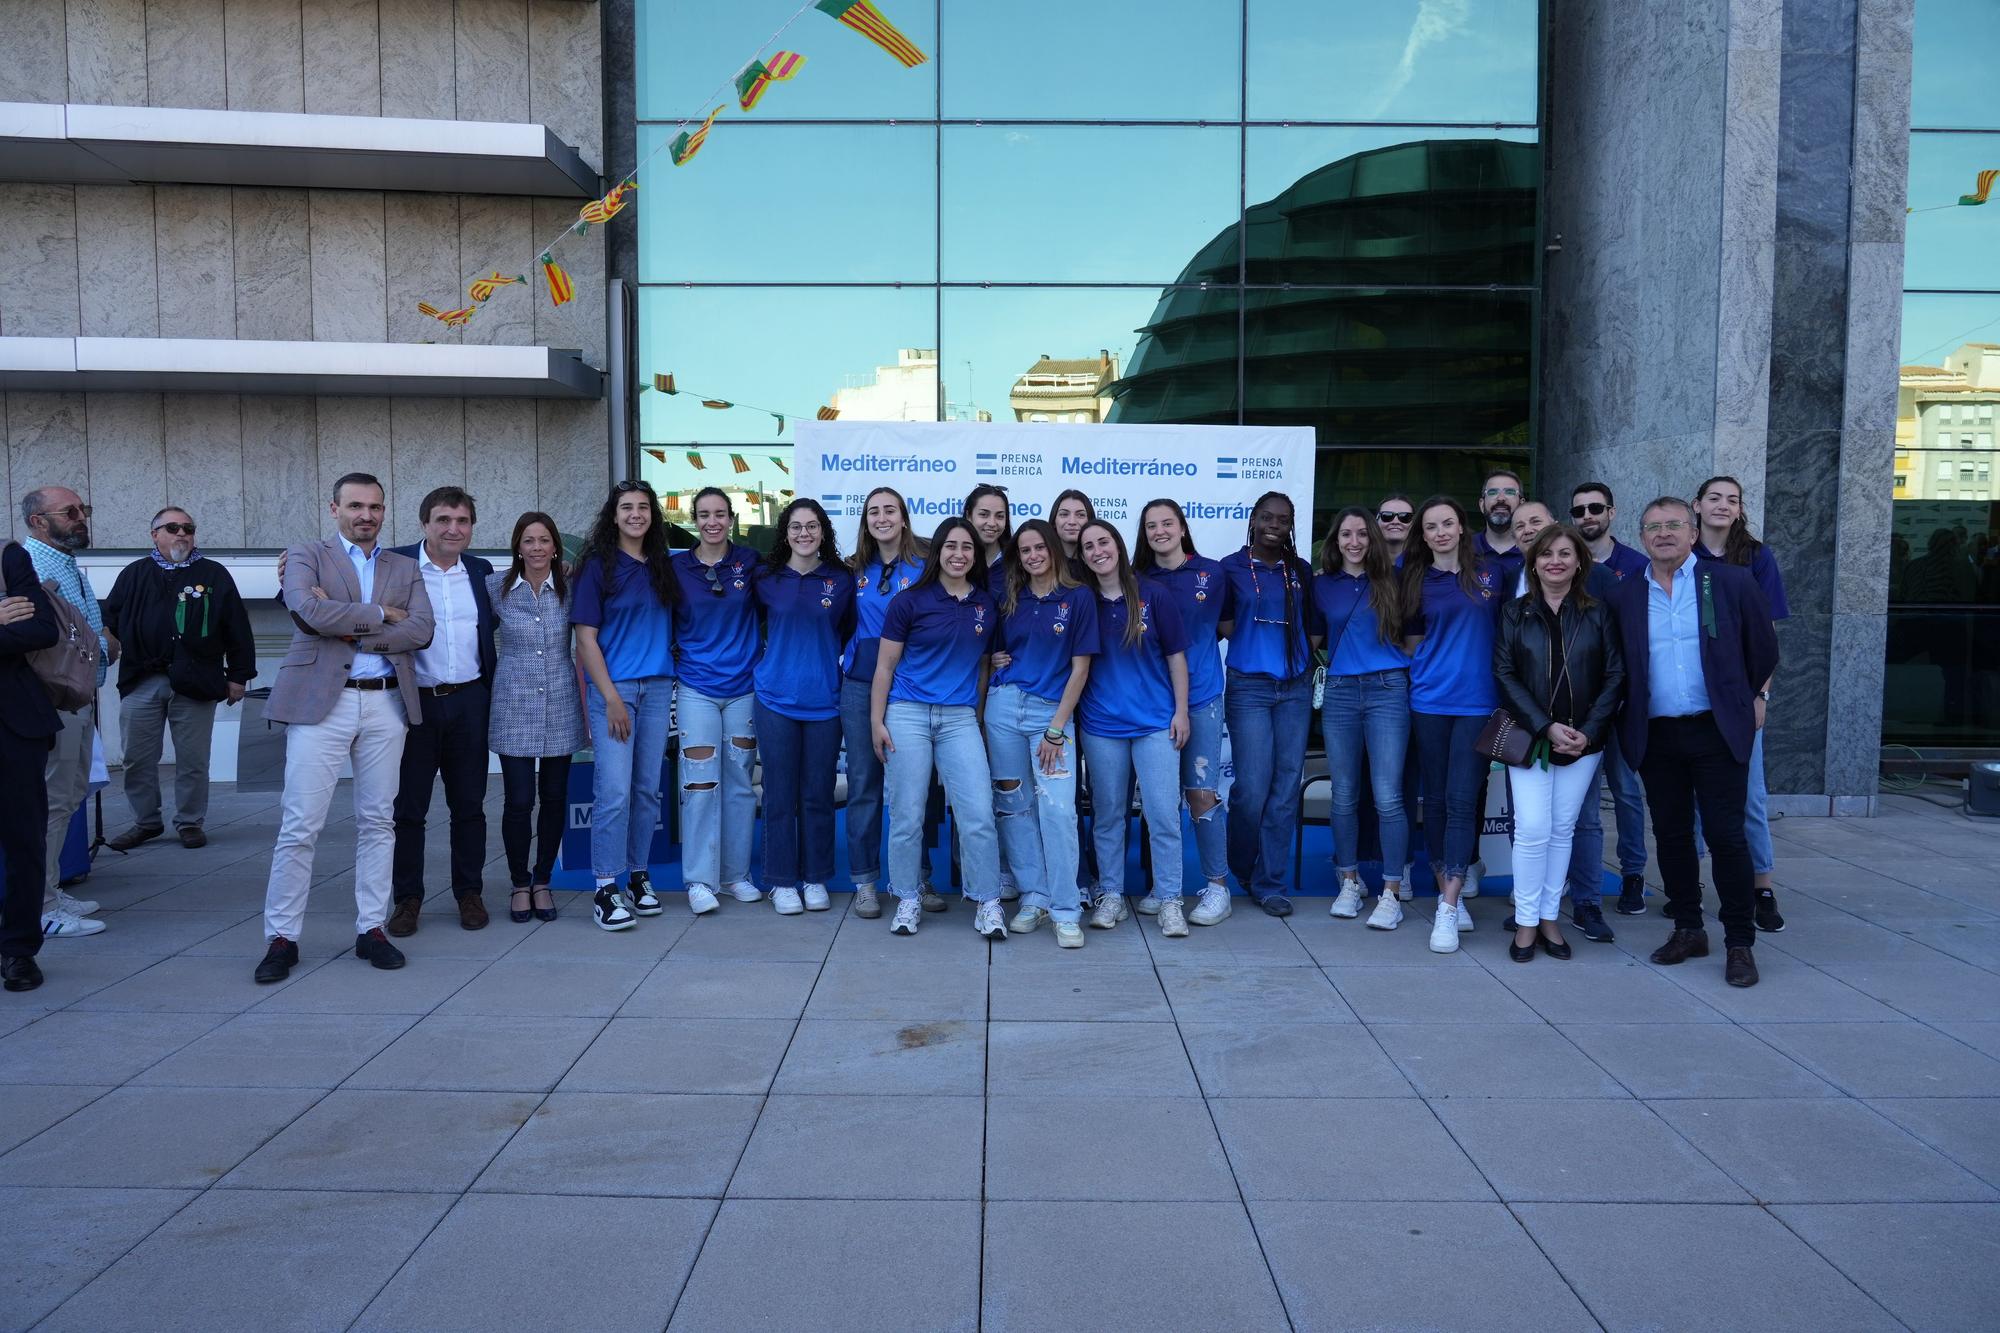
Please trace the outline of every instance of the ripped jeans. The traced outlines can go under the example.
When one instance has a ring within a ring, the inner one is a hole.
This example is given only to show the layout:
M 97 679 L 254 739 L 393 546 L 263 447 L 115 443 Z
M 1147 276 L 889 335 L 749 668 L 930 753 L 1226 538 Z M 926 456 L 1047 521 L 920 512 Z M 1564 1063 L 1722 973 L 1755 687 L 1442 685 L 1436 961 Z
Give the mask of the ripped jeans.
M 1181 786 L 1187 801 L 1201 868 L 1208 883 L 1227 884 L 1227 807 L 1219 798 L 1206 812 L 1196 813 L 1193 794 L 1201 791 L 1218 798 L 1224 718 L 1224 697 L 1218 694 L 1212 701 L 1189 706 L 1190 736 L 1180 753 Z
M 1081 915 L 1077 870 L 1079 847 L 1075 814 L 1077 741 L 1071 737 L 1055 774 L 1044 773 L 1037 756 L 1043 733 L 1053 725 L 1057 702 L 1028 694 L 1015 685 L 1002 685 L 989 692 L 985 716 L 995 815 L 1006 864 L 1020 888 L 1022 905 L 1042 907 L 1057 921 L 1079 922 Z
M 715 699 L 684 687 L 679 692 L 678 713 L 681 741 L 679 768 L 683 881 L 688 885 L 701 884 L 718 890 L 749 878 L 757 801 L 751 779 L 757 756 L 754 723 L 754 695 L 748 694 L 729 699 Z

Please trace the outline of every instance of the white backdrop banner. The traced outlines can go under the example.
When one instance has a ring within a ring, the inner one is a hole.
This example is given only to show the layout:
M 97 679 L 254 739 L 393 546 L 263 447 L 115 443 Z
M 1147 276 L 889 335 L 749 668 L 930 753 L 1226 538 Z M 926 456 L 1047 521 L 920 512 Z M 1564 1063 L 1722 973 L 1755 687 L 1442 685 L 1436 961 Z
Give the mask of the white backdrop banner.
M 1056 496 L 1072 487 L 1089 495 L 1099 516 L 1118 526 L 1136 552 L 1138 519 L 1145 503 L 1156 498 L 1175 498 L 1186 512 L 1197 549 L 1216 559 L 1244 546 L 1251 509 L 1258 495 L 1275 490 L 1291 496 L 1300 524 L 1297 546 L 1309 559 L 1314 477 L 1314 431 L 1305 427 L 946 422 L 900 423 L 834 421 L 797 423 L 796 494 L 817 499 L 835 521 L 842 548 L 851 551 L 867 493 L 878 486 L 893 486 L 906 497 L 914 529 L 927 539 L 941 519 L 961 513 L 965 496 L 981 482 L 1006 486 L 1015 525 L 1028 518 L 1049 518 Z

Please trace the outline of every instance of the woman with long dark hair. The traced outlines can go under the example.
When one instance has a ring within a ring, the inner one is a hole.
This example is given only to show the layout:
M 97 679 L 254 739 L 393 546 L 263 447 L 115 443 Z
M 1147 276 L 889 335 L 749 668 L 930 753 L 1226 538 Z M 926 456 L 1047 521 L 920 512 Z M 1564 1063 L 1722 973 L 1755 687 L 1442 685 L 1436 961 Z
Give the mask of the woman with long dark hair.
M 660 803 L 660 779 L 671 716 L 676 673 L 673 609 L 681 594 L 672 570 L 665 526 L 654 489 L 644 481 L 617 482 L 601 508 L 579 558 L 569 615 L 576 632 L 576 656 L 587 677 L 586 708 L 594 757 L 591 862 L 596 885 L 592 909 L 597 926 L 612 931 L 631 929 L 638 916 L 659 915 L 664 909 L 649 879 L 648 858 Z
M 834 797 L 840 748 L 841 653 L 854 626 L 855 582 L 842 562 L 830 519 L 815 500 L 797 497 L 779 515 L 773 544 L 755 581 L 754 594 L 767 630 L 764 651 L 754 671 L 754 720 L 762 756 L 765 869 L 775 910 L 781 916 L 828 909 L 827 882 L 833 873 Z
M 1060 539 L 1063 557 L 1080 583 L 1087 583 L 1092 575 L 1081 558 L 1079 543 L 1081 530 L 1085 523 L 1097 521 L 1097 516 L 1093 502 L 1085 492 L 1072 488 L 1059 493 L 1050 511 L 1051 523 Z
M 1387 557 L 1392 568 L 1399 568 L 1414 528 L 1415 514 L 1414 503 L 1408 495 L 1398 491 L 1392 491 L 1384 496 L 1375 508 L 1374 517 L 1382 534 Z
M 1399 900 L 1410 831 L 1403 803 L 1403 770 L 1410 734 L 1409 658 L 1401 649 L 1402 619 L 1398 583 L 1383 533 L 1367 510 L 1352 506 L 1340 510 L 1323 545 L 1312 594 L 1323 630 L 1328 658 L 1322 709 L 1322 725 L 1331 789 L 1331 820 L 1338 891 L 1329 913 L 1344 918 L 1358 917 L 1366 892 L 1359 870 L 1361 773 L 1365 764 L 1377 816 L 1384 886 L 1368 926 L 1395 930 L 1403 916 Z
M 961 513 L 972 525 L 982 544 L 983 570 L 982 584 L 997 601 L 1005 595 L 1007 571 L 1005 556 L 1012 533 L 1011 507 L 1005 486 L 982 482 L 969 492 Z

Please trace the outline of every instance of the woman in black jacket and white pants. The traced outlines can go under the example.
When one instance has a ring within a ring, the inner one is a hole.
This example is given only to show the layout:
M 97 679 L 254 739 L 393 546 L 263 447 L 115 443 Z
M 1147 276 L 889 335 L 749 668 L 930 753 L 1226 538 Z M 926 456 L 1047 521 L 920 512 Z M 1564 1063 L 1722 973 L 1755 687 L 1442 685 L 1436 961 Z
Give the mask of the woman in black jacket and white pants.
M 1514 962 L 1531 961 L 1538 933 L 1544 951 L 1558 960 L 1572 956 L 1559 928 L 1559 906 L 1567 876 L 1574 829 L 1624 693 L 1625 669 L 1620 641 L 1608 607 L 1584 591 L 1592 560 L 1586 542 L 1569 524 L 1544 529 L 1525 551 L 1526 595 L 1503 606 L 1492 652 L 1494 674 L 1501 705 L 1536 738 L 1527 764 L 1509 771 L 1515 826 L 1513 851 L 1515 936 L 1509 947 Z

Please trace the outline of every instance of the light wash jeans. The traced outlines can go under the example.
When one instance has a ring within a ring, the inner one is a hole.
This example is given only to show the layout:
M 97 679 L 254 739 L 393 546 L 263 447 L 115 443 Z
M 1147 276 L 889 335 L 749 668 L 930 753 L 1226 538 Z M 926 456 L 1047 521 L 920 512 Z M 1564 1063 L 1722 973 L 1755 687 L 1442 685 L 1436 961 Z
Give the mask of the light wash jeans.
M 1243 888 L 1256 901 L 1285 893 L 1298 822 L 1303 762 L 1311 725 L 1311 672 L 1284 681 L 1228 670 L 1225 697 L 1225 712 L 1235 772 L 1227 820 L 1228 861 Z
M 1057 921 L 1080 921 L 1080 892 L 1077 885 L 1076 768 L 1075 739 L 1066 747 L 1057 774 L 1045 773 L 1036 755 L 1044 732 L 1053 725 L 1057 702 L 1031 695 L 1011 684 L 990 690 L 985 713 L 987 746 L 994 789 L 993 800 L 1001 848 L 1021 890 L 1022 905 L 1042 907 Z
M 1744 829 L 1751 856 L 1753 875 L 1771 874 L 1775 867 L 1775 856 L 1768 819 L 1768 797 L 1764 761 L 1764 729 L 1757 729 L 1748 765 L 1748 791 L 1745 809 Z M 1702 832 L 1700 816 L 1697 809 L 1695 829 L 1697 859 L 1708 858 L 1708 852 Z
M 1173 746 L 1167 730 L 1137 738 L 1118 738 L 1081 734 L 1094 811 L 1093 836 L 1099 864 L 1098 885 L 1100 894 L 1124 893 L 1129 795 L 1136 777 L 1144 819 L 1149 829 L 1154 896 L 1161 899 L 1181 898 L 1183 873 L 1179 783 L 1180 755 Z
M 679 697 L 682 866 L 684 882 L 719 889 L 749 878 L 757 808 L 752 776 L 757 756 L 752 693 L 721 700 L 684 688 Z
M 925 815 L 933 770 L 942 781 L 958 837 L 965 896 L 980 903 L 999 897 L 999 866 L 989 763 L 976 712 L 971 706 L 935 706 L 893 700 L 887 704 L 884 721 L 894 747 L 887 760 L 886 783 L 889 813 L 889 856 L 890 888 L 899 899 L 916 899 L 920 894 L 925 856 Z
M 1399 877 L 1408 858 L 1409 822 L 1403 803 L 1403 765 L 1410 738 L 1409 682 L 1407 669 L 1327 677 L 1322 707 L 1322 726 L 1331 784 L 1331 822 L 1337 875 L 1357 874 L 1361 833 L 1359 817 L 1360 773 L 1365 755 L 1378 825 L 1384 877 Z
M 1218 792 L 1224 724 L 1224 696 L 1219 695 L 1212 700 L 1189 708 L 1190 738 L 1179 753 L 1182 792 L 1205 791 Z M 1219 800 L 1203 817 L 1190 814 L 1200 863 L 1205 877 L 1209 883 L 1225 883 L 1228 872 L 1227 839 L 1227 803 Z
M 632 729 L 624 742 L 613 739 L 608 728 L 605 700 L 593 683 L 587 690 L 587 716 L 594 754 L 591 862 L 595 878 L 620 880 L 625 873 L 647 868 L 655 828 L 659 825 L 660 781 L 671 716 L 675 681 L 672 677 L 654 676 L 612 683 L 631 715 Z
M 1558 919 L 1571 856 L 1572 837 L 1587 795 L 1594 790 L 1601 755 L 1591 754 L 1565 766 L 1510 767 L 1507 772 L 1512 797 L 1515 828 L 1512 852 L 1514 918 L 1517 924 L 1531 926 Z

